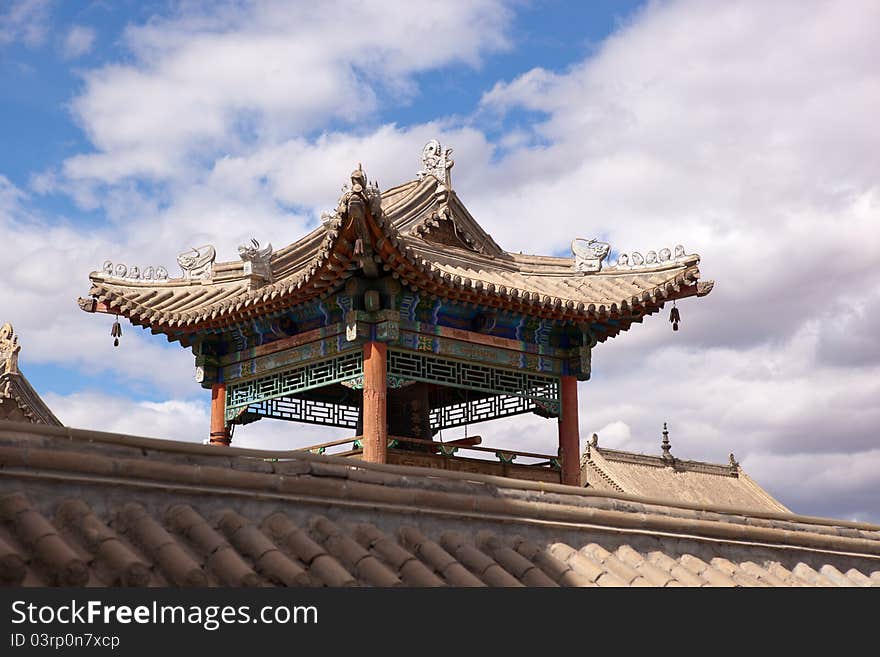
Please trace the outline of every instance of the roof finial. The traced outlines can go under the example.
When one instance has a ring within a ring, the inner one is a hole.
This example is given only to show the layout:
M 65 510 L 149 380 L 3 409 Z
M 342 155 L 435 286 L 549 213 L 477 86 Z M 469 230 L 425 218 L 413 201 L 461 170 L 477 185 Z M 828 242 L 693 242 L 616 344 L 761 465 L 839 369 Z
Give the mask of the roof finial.
M 273 253 L 273 248 L 271 244 L 261 249 L 260 244 L 255 238 L 251 238 L 251 245 L 240 245 L 238 248 L 239 255 L 243 262 L 243 273 L 247 276 L 251 277 L 251 288 L 258 287 L 264 283 L 270 283 L 274 281 L 271 266 L 271 257 Z
M 580 272 L 597 272 L 601 270 L 602 265 L 602 261 L 608 254 L 610 250 L 610 246 L 608 243 L 600 242 L 595 238 L 591 239 L 577 238 L 571 242 L 571 250 L 574 261 L 574 270 Z
M 674 460 L 674 458 L 671 454 L 671 445 L 668 438 L 669 434 L 667 427 L 667 423 L 664 421 L 662 434 L 663 438 L 661 446 L 662 450 L 662 458 L 665 460 Z
M 599 438 L 597 433 L 593 433 L 590 440 L 590 445 L 593 447 L 598 447 L 598 442 Z
M 213 277 L 213 267 L 216 257 L 216 249 L 211 245 L 205 245 L 198 247 L 193 247 L 191 251 L 179 255 L 177 261 L 183 272 L 185 280 L 211 280 Z
M 739 464 L 735 457 L 734 453 L 731 452 L 729 455 L 729 464 L 732 469 L 737 469 L 739 468 Z
M 18 355 L 20 351 L 20 346 L 18 339 L 11 324 L 7 322 L 0 327 L 0 373 L 7 373 L 14 374 L 18 373 Z
M 418 172 L 419 181 L 427 175 L 431 175 L 436 178 L 439 182 L 445 185 L 447 189 L 451 190 L 452 186 L 451 181 L 451 168 L 455 162 L 451 159 L 452 149 L 448 148 L 444 151 L 437 139 L 430 139 L 424 147 L 421 160 L 423 169 Z

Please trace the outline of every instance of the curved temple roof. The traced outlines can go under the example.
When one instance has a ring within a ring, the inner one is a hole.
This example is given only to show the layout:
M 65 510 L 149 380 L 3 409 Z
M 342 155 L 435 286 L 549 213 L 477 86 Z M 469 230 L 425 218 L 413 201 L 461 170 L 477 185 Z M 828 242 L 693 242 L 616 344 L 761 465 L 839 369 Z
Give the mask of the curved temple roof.
M 90 299 L 79 299 L 83 311 L 117 313 L 129 318 L 131 322 L 188 342 L 185 335 L 205 328 L 220 328 L 329 295 L 359 270 L 370 278 L 388 272 L 406 286 L 452 300 L 544 318 L 599 325 L 596 337 L 599 342 L 628 328 L 631 323 L 660 309 L 666 301 L 710 293 L 713 281 L 699 282 L 699 255 L 685 253 L 682 247 L 649 252 L 646 259 L 636 252 L 612 265 L 602 264 L 609 247 L 586 263 L 581 261 L 583 248 L 572 258 L 515 254 L 505 251 L 476 222 L 452 190 L 447 171 L 445 177 L 433 171 L 420 171 L 420 178 L 381 193 L 376 186 L 369 186 L 361 169 L 354 172 L 334 214 L 324 215 L 322 225 L 300 240 L 267 256 L 262 275 L 255 275 L 258 263 L 249 261 L 241 246 L 242 260 L 213 264 L 213 247 L 203 247 L 179 259 L 185 275 L 181 278 L 157 280 L 134 279 L 106 264 L 105 271 L 91 273 Z
M 730 464 L 726 465 L 642 454 L 598 447 L 597 442 L 588 444 L 581 460 L 582 480 L 590 488 L 597 491 L 618 492 L 641 497 L 664 499 L 681 503 L 733 507 L 755 511 L 790 512 L 787 508 L 774 498 L 746 473 L 731 455 Z

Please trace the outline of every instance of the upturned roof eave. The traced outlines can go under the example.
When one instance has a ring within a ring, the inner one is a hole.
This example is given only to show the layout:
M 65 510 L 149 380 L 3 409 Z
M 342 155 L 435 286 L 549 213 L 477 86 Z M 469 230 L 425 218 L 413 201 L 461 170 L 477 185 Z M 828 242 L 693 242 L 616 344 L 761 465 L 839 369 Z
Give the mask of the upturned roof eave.
M 339 213 L 306 236 L 273 255 L 272 264 L 287 269 L 287 276 L 256 289 L 246 289 L 247 276 L 233 274 L 236 263 L 217 263 L 216 268 L 225 272 L 222 279 L 196 282 L 178 279 L 157 283 L 118 282 L 102 272 L 92 272 L 90 294 L 96 301 L 91 309 L 81 302 L 82 309 L 123 315 L 133 323 L 176 338 L 178 334 L 233 325 L 244 320 L 323 297 L 341 288 L 345 280 L 361 267 L 356 266 L 352 244 L 357 238 L 350 218 Z M 670 275 L 664 281 L 635 295 L 613 299 L 586 299 L 503 285 L 468 274 L 462 276 L 446 270 L 441 264 L 427 260 L 419 250 L 433 247 L 425 241 L 397 230 L 395 217 L 433 187 L 420 182 L 376 217 L 367 214 L 371 246 L 381 267 L 410 287 L 452 300 L 544 318 L 578 323 L 610 321 L 605 332 L 597 337 L 601 342 L 660 309 L 666 301 L 707 294 L 712 285 L 699 283 L 698 255 L 690 255 L 684 260 L 635 270 L 606 267 L 601 271 L 582 275 L 600 280 L 620 276 L 643 278 L 656 274 Z M 535 282 L 565 275 L 567 258 L 513 254 L 502 250 L 498 256 L 464 251 L 459 255 L 497 267 L 505 266 Z M 192 289 L 203 298 L 211 297 L 205 290 L 232 290 L 219 301 L 190 310 L 183 303 L 160 307 L 182 288 Z M 445 247 L 450 254 L 455 247 Z

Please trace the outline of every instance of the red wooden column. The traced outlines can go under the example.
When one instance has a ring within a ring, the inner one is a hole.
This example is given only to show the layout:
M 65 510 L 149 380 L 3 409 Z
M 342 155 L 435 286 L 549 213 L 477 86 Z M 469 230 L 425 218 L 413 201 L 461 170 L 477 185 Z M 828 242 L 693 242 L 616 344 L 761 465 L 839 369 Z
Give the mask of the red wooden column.
M 560 453 L 562 457 L 562 484 L 580 486 L 580 466 L 577 379 L 573 376 L 562 376 L 560 384 L 561 388 L 561 414 L 558 425 Z
M 210 437 L 210 445 L 229 446 L 231 441 L 225 419 L 226 393 L 226 387 L 225 383 L 215 383 L 211 389 L 211 414 Z
M 387 439 L 388 435 L 387 424 L 387 348 L 384 343 L 370 342 L 364 345 L 363 360 L 364 383 L 363 388 L 363 458 L 366 462 L 385 463 L 387 455 Z

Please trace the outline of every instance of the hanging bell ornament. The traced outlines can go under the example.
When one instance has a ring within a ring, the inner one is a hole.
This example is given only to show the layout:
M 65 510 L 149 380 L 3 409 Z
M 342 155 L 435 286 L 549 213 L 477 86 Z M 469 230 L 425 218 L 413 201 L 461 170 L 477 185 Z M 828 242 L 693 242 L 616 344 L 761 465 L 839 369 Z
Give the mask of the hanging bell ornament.
M 117 318 L 114 322 L 111 329 L 111 335 L 114 339 L 114 347 L 119 347 L 119 338 L 122 334 L 121 326 Z
M 679 331 L 680 313 L 674 303 L 671 310 L 669 320 L 672 324 L 673 331 Z

